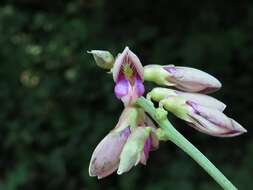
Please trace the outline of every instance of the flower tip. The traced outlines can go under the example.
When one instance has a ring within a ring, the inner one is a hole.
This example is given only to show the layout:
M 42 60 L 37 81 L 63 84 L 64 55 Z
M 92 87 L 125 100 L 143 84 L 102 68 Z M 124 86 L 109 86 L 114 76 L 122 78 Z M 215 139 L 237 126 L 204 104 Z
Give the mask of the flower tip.
M 130 50 L 128 46 L 126 46 L 124 50 L 130 51 L 128 50 Z
M 232 124 L 234 127 L 236 131 L 238 131 L 239 134 L 237 135 L 243 134 L 241 133 L 245 133 L 248 131 L 237 122 L 233 119 L 231 119 Z
M 124 172 L 120 170 L 117 170 L 117 174 L 120 175 L 122 175 Z

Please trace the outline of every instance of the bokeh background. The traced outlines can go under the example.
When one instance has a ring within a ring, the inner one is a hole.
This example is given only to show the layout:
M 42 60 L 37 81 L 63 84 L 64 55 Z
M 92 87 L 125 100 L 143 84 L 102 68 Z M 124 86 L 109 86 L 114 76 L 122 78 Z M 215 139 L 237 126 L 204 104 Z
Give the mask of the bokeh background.
M 127 1 L 111 0 L 53 0 L 1 0 L 0 6 L 0 190 L 91 190 L 95 189 L 122 190 L 136 189 L 155 190 L 213 190 L 221 188 L 192 160 L 172 143 L 162 143 L 159 150 L 152 153 L 147 166 L 137 166 L 128 173 L 121 176 L 114 175 L 99 181 L 88 176 L 89 160 L 94 149 L 99 142 L 115 125 L 123 107 L 113 94 L 113 82 L 111 76 L 95 66 L 93 58 L 85 52 L 92 49 L 108 49 L 115 55 L 127 45 L 139 56 L 143 64 L 172 64 L 194 67 L 209 72 L 222 81 L 223 88 L 212 95 L 228 104 L 225 113 L 237 120 L 248 129 L 248 133 L 240 137 L 223 139 L 208 136 L 197 132 L 175 118 L 171 118 L 178 130 L 200 149 L 241 190 L 251 190 L 253 185 L 253 142 L 251 129 L 253 122 L 252 108 L 253 58 L 253 2 L 248 0 L 234 1 L 197 1 L 181 0 L 175 1 L 155 0 L 131 0 Z

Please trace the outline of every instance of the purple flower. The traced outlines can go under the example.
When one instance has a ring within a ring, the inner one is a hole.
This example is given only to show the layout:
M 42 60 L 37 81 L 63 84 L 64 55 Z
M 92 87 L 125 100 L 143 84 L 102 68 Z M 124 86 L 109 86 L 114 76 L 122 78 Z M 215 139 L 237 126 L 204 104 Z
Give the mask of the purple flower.
M 116 59 L 112 70 L 113 74 L 113 78 L 116 84 L 114 90 L 115 94 L 118 99 L 121 99 L 125 106 L 127 106 L 133 104 L 137 99 L 139 97 L 143 95 L 145 90 L 144 87 L 143 83 L 144 77 L 143 72 L 143 67 L 138 57 L 127 47 L 126 47 L 122 53 Z

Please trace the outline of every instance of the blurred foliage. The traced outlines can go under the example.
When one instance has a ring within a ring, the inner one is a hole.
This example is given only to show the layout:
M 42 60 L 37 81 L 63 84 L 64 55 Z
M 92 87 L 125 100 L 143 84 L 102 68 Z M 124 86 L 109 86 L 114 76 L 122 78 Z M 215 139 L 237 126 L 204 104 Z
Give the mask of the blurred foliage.
M 0 116 L 0 190 L 59 190 L 91 190 L 95 189 L 122 190 L 134 189 L 157 190 L 177 189 L 194 190 L 212 190 L 220 188 L 199 166 L 173 144 L 163 143 L 158 151 L 153 152 L 146 167 L 140 166 L 121 176 L 113 175 L 101 181 L 88 176 L 89 160 L 93 150 L 104 135 L 113 128 L 123 107 L 113 94 L 113 83 L 110 75 L 96 67 L 91 56 L 86 54 L 86 50 L 95 49 L 108 49 L 116 55 L 126 44 L 137 53 L 144 64 L 172 64 L 190 66 L 205 70 L 223 81 L 223 89 L 213 95 L 228 104 L 226 113 L 241 123 L 250 132 L 240 137 L 223 139 L 211 137 L 198 133 L 181 122 L 173 118 L 175 124 L 179 130 L 216 164 L 240 189 L 251 190 L 253 185 L 253 144 L 251 128 L 253 121 L 252 113 L 253 47 L 253 2 L 245 0 L 233 2 L 227 1 L 167 1 L 159 0 L 155 1 L 79 0 L 66 1 L 62 0 L 2 0 L 0 4 Z

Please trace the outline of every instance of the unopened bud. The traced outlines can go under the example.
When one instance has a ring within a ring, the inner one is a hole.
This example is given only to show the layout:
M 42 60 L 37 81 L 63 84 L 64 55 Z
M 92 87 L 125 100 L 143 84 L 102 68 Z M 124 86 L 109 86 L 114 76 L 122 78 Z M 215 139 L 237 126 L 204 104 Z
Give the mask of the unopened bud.
M 108 70 L 112 68 L 114 63 L 114 58 L 112 54 L 108 51 L 100 50 L 90 50 L 92 51 L 88 51 L 86 52 L 92 54 L 94 58 L 96 63 L 100 68 L 104 69 L 108 69 Z

